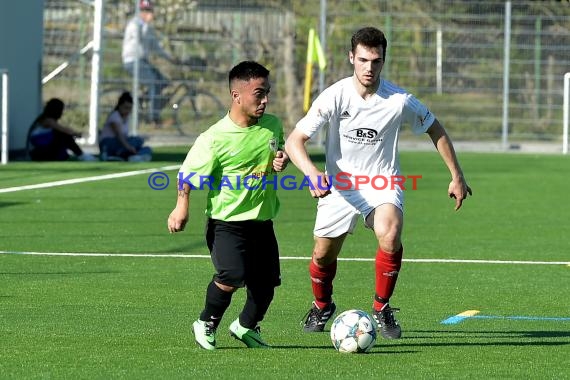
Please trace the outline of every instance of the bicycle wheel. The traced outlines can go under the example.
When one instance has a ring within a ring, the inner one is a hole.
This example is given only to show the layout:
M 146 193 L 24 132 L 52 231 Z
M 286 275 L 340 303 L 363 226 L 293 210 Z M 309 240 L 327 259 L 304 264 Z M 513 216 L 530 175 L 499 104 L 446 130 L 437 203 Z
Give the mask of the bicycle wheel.
M 175 126 L 181 135 L 197 135 L 205 130 L 223 117 L 227 111 L 220 100 L 213 94 L 205 90 L 199 89 L 192 93 L 188 91 L 177 101 L 172 104 L 174 115 Z

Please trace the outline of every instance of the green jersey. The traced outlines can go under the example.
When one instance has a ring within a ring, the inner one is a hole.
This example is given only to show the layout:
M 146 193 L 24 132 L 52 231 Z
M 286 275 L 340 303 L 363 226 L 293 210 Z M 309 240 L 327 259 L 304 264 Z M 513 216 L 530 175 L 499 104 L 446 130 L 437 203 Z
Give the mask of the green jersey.
M 225 221 L 268 220 L 275 217 L 279 209 L 279 201 L 276 194 L 278 179 L 273 169 L 272 162 L 278 150 L 283 150 L 284 140 L 282 123 L 277 117 L 265 113 L 254 126 L 240 127 L 233 122 L 228 115 L 209 128 L 197 138 L 180 169 L 178 176 L 181 187 L 183 182 L 190 184 L 192 190 L 208 190 L 206 215 L 212 218 Z

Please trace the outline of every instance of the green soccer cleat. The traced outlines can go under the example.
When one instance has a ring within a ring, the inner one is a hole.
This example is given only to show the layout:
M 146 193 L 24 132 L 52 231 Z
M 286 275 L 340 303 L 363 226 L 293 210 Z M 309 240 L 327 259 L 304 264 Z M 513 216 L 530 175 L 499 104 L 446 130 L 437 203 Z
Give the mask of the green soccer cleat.
M 260 335 L 260 330 L 259 326 L 256 326 L 255 329 L 249 329 L 241 326 L 238 317 L 230 326 L 230 333 L 233 337 L 242 342 L 249 348 L 269 348 L 270 346 L 264 342 Z
M 208 350 L 216 350 L 216 338 L 215 340 L 216 329 L 213 322 L 207 322 L 200 320 L 198 320 L 193 323 L 193 330 L 195 337 L 196 343 L 202 348 Z

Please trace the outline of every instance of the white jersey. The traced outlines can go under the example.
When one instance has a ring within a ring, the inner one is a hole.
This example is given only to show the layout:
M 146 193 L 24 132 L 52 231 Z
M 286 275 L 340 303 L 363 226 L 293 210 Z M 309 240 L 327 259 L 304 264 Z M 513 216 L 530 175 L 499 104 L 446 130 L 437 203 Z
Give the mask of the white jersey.
M 122 58 L 123 64 L 134 62 L 136 59 L 149 60 L 149 56 L 152 54 L 156 54 L 167 60 L 171 60 L 172 59 L 168 53 L 164 50 L 153 26 L 148 23 L 146 23 L 139 17 L 134 16 L 129 20 L 125 29 L 122 46 Z
M 351 76 L 337 82 L 323 91 L 315 100 L 306 116 L 295 125 L 309 138 L 315 135 L 319 129 L 328 124 L 326 139 L 326 174 L 333 177 L 333 184 L 338 173 L 349 173 L 353 176 L 388 176 L 399 175 L 398 145 L 399 133 L 403 124 L 408 124 L 416 135 L 426 132 L 435 120 L 435 116 L 416 98 L 401 88 L 382 78 L 377 93 L 365 100 L 357 93 Z

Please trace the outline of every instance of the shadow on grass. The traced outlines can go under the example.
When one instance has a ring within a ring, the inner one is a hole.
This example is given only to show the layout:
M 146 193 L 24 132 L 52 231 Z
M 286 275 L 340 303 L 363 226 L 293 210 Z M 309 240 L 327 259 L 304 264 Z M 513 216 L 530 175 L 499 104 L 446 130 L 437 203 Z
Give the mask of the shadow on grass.
M 406 338 L 423 339 L 441 339 L 447 336 L 462 337 L 468 337 L 472 338 L 478 335 L 482 338 L 507 337 L 520 338 L 518 337 L 535 338 L 562 338 L 566 337 L 570 338 L 570 331 L 566 330 L 567 331 L 463 331 L 441 330 L 435 330 L 431 331 L 427 330 L 415 330 L 411 331 L 405 331 L 409 334 L 419 333 L 420 334 L 431 334 L 428 336 L 406 336 Z
M 186 156 L 186 153 L 172 152 L 154 152 L 153 155 L 152 160 L 153 162 L 158 161 L 171 162 L 178 163 L 182 164 Z
M 392 344 L 382 343 L 383 346 L 392 348 L 403 347 L 418 347 L 429 346 L 433 347 L 476 346 L 543 346 L 547 347 L 552 346 L 561 346 L 570 344 L 570 340 L 558 341 L 548 341 L 543 339 L 548 338 L 570 338 L 570 331 L 436 331 L 430 331 L 426 330 L 422 331 L 414 330 L 416 331 L 407 331 L 407 335 L 398 341 Z M 487 340 L 482 342 L 474 342 L 473 339 L 482 339 Z M 442 342 L 428 342 L 434 339 L 443 340 Z M 411 343 L 410 340 L 417 340 L 422 341 L 417 343 Z M 521 341 L 522 338 L 529 341 Z M 459 340 L 471 340 L 469 341 L 457 341 Z
M 307 345 L 271 345 L 270 350 L 280 350 L 278 349 L 287 350 L 319 350 L 334 351 L 333 345 L 323 345 L 319 346 Z M 383 351 L 375 347 L 370 351 L 364 355 L 374 355 L 383 354 L 381 355 L 392 354 L 412 353 L 416 353 L 419 351 L 403 351 L 405 350 L 395 352 L 393 351 Z M 216 351 L 217 350 L 242 350 L 246 347 L 217 347 Z M 378 343 L 377 346 L 381 346 Z
M 390 348 L 407 347 L 448 347 L 477 346 L 518 346 L 522 347 L 539 346 L 549 347 L 568 345 L 570 344 L 568 341 L 563 342 L 541 341 L 522 342 L 504 341 L 498 342 L 452 342 L 430 343 L 421 342 L 417 343 L 389 344 L 384 344 L 381 346 Z
M 405 336 L 398 340 L 388 340 L 382 339 L 378 340 L 375 347 L 366 355 L 385 354 L 416 353 L 422 350 L 413 350 L 414 347 L 447 347 L 476 346 L 518 346 L 522 347 L 529 346 L 538 346 L 551 347 L 569 345 L 570 341 L 545 341 L 544 338 L 566 338 L 570 337 L 570 331 L 513 331 L 503 332 L 481 331 L 476 332 L 436 331 L 407 331 L 410 335 Z M 332 346 L 326 345 L 271 345 L 275 349 L 319 349 L 330 350 Z M 432 339 L 447 340 L 440 342 L 426 342 L 426 340 Z M 414 333 L 429 333 L 429 336 L 423 335 L 413 337 Z M 474 339 L 484 339 L 487 341 L 481 342 L 475 342 L 471 340 Z M 536 340 L 526 341 L 520 341 L 520 339 L 530 339 Z M 410 341 L 418 339 L 417 343 Z M 234 347 L 227 347 L 227 349 L 233 349 Z M 468 337 L 471 341 L 466 341 Z M 390 348 L 390 352 L 385 350 Z
M 3 208 L 8 207 L 21 205 L 26 204 L 23 202 L 0 202 L 0 208 Z
M 87 272 L 81 271 L 68 271 L 64 272 L 0 272 L 0 275 L 33 275 L 31 276 L 40 275 L 44 275 L 49 276 L 53 275 L 62 276 L 62 275 L 67 276 L 84 275 L 103 274 L 120 273 L 124 273 L 119 271 L 91 271 Z
M 209 252 L 207 248 L 206 242 L 200 239 L 196 240 L 193 236 L 192 239 L 189 239 L 189 243 L 183 245 L 179 245 L 168 249 L 161 250 L 156 254 L 200 254 L 209 255 Z M 168 234 L 168 231 L 165 233 Z M 199 251 L 199 253 L 195 252 Z

